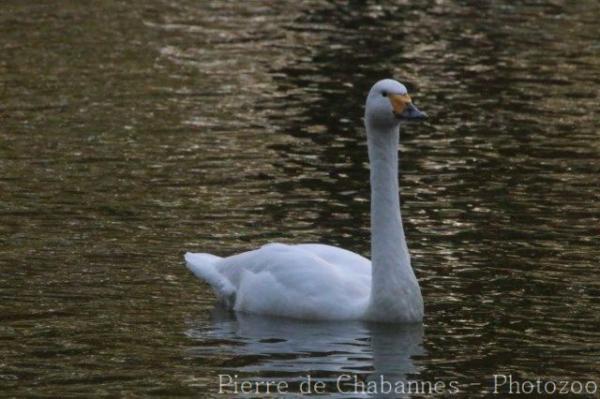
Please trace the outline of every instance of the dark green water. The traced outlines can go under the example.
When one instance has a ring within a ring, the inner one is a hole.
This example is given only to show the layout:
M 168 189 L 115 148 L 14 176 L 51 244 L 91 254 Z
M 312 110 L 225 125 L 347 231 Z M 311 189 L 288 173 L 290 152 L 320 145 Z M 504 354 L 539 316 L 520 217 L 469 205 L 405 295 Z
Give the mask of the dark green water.
M 600 115 L 600 6 L 596 0 L 467 2 L 453 1 L 398 2 L 354 1 L 261 2 L 175 1 L 9 1 L 0 3 L 0 392 L 7 397 L 217 396 L 218 374 L 238 374 L 240 379 L 288 381 L 294 392 L 309 373 L 335 393 L 335 379 L 346 373 L 367 381 L 382 373 L 391 380 L 458 381 L 463 397 L 487 396 L 494 373 L 511 373 L 514 379 L 595 381 L 600 393 Z M 409 246 L 426 302 L 426 320 L 422 329 L 389 328 L 358 323 L 306 323 L 212 313 L 213 294 L 183 267 L 182 254 L 188 250 L 226 255 L 273 242 L 324 242 L 369 255 L 368 168 L 362 117 L 365 94 L 373 81 L 392 76 L 406 83 L 419 107 L 431 115 L 429 122 L 404 129 L 400 146 L 402 206 Z

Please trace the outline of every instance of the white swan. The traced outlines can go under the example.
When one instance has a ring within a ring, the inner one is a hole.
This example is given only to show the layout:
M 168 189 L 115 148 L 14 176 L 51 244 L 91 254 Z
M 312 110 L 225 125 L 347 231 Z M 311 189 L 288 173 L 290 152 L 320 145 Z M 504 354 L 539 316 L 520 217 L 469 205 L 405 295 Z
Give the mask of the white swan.
M 394 80 L 387 79 L 378 82 L 372 87 L 367 98 L 365 116 L 370 164 L 371 198 L 371 247 L 372 261 L 347 250 L 322 244 L 301 244 L 297 245 L 269 244 L 255 250 L 224 258 L 202 253 L 186 253 L 185 258 L 187 267 L 199 278 L 211 285 L 218 298 L 229 308 L 237 311 L 305 319 L 341 320 L 346 319 L 402 323 L 421 322 L 423 317 L 423 300 L 418 282 L 411 266 L 400 212 L 398 178 L 398 147 L 400 122 L 406 119 L 421 119 L 426 116 L 413 105 L 404 85 Z

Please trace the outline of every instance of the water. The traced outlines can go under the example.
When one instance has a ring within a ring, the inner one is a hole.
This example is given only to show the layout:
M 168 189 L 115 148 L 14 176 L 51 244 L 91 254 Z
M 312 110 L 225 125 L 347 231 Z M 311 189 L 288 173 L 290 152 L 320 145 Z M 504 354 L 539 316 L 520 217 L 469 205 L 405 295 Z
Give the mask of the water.
M 196 396 L 218 396 L 218 374 L 238 375 L 240 380 L 288 382 L 295 393 L 309 374 L 334 395 L 336 378 L 347 374 L 367 382 L 382 374 L 392 382 L 458 381 L 462 397 L 487 396 L 495 373 L 511 373 L 514 379 L 600 381 L 600 281 L 597 270 L 600 253 L 600 125 L 597 106 L 600 93 L 600 8 L 596 1 L 503 1 L 491 3 L 441 1 L 383 4 L 373 1 L 231 2 L 183 1 L 3 2 L 0 23 L 0 388 L 7 397 Z M 428 122 L 402 131 L 400 154 L 402 206 L 409 246 L 426 302 L 426 319 L 422 329 L 389 328 L 358 323 L 304 323 L 225 314 L 214 310 L 213 294 L 184 269 L 181 255 L 188 250 L 228 255 L 270 242 L 324 242 L 369 255 L 368 163 L 361 119 L 365 94 L 374 80 L 391 76 L 406 82 L 417 105 L 432 116 Z M 339 397 L 370 395 L 338 393 Z

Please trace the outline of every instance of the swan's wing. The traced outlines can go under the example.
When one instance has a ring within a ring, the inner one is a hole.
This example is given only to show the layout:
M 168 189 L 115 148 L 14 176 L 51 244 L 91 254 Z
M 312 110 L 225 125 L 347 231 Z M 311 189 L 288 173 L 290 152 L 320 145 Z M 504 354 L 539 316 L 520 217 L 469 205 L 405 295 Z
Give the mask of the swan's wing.
M 234 310 L 299 318 L 326 319 L 346 319 L 359 318 L 366 308 L 370 291 L 370 262 L 366 259 L 343 249 L 317 244 L 290 245 L 278 244 L 269 244 L 256 250 L 218 260 L 215 265 L 215 271 L 227 280 L 235 290 L 235 300 L 233 306 Z
M 371 274 L 371 261 L 364 257 L 353 252 L 337 247 L 321 244 L 299 244 L 294 246 L 310 252 L 332 264 L 338 265 L 354 273 L 364 273 Z

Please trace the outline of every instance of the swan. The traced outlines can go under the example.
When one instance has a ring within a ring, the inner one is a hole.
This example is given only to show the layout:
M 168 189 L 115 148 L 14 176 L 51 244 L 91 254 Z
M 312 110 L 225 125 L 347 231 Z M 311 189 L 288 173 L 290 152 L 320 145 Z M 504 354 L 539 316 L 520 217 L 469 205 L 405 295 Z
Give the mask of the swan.
M 393 79 L 384 79 L 374 84 L 368 93 L 365 109 L 365 118 L 370 166 L 371 200 L 371 260 L 342 248 L 315 243 L 290 245 L 278 243 L 271 243 L 254 250 L 223 258 L 207 253 L 185 253 L 186 267 L 196 276 L 209 284 L 218 298 L 227 308 L 235 311 L 300 319 L 337 320 L 357 320 L 396 323 L 422 323 L 424 311 L 421 290 L 411 265 L 400 210 L 398 175 L 398 148 L 400 123 L 405 120 L 423 119 L 427 116 L 413 104 L 405 86 Z

